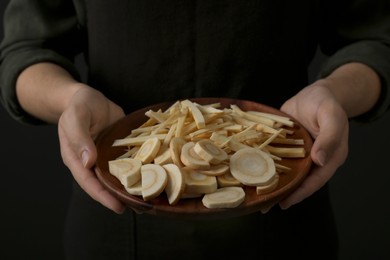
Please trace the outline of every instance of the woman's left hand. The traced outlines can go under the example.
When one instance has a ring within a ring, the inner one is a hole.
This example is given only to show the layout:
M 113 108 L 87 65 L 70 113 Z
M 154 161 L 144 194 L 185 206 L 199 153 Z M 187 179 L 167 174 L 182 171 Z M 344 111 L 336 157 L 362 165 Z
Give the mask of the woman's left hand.
M 349 123 L 347 114 L 337 99 L 327 86 L 328 84 L 332 84 L 331 80 L 322 79 L 305 88 L 282 105 L 281 110 L 290 115 L 301 123 L 313 137 L 314 141 L 310 154 L 313 161 L 315 163 L 306 179 L 303 182 L 293 193 L 279 203 L 281 209 L 286 209 L 293 205 L 298 203 L 307 198 L 327 183 L 335 173 L 338 168 L 345 162 L 348 152 L 348 145 Z

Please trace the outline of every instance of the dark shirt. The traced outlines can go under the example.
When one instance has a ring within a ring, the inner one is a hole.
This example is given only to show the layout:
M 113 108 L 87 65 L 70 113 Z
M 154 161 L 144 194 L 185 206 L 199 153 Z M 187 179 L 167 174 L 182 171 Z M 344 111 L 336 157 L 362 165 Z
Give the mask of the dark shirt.
M 269 1 L 250 0 L 246 1 L 183 1 L 179 0 L 161 1 L 117 1 L 76 0 L 72 1 L 58 0 L 13 0 L 5 14 L 5 37 L 1 46 L 0 87 L 2 103 L 15 118 L 27 122 L 36 122 L 21 109 L 15 96 L 15 84 L 18 74 L 29 65 L 43 61 L 53 62 L 62 66 L 78 78 L 78 73 L 72 62 L 75 55 L 84 52 L 89 68 L 88 83 L 101 91 L 124 108 L 126 112 L 157 102 L 181 98 L 205 96 L 233 97 L 253 100 L 277 107 L 307 84 L 307 68 L 318 46 L 327 55 L 332 56 L 319 75 L 325 76 L 338 66 L 351 61 L 363 62 L 377 71 L 381 77 L 383 85 L 382 99 L 368 117 L 375 118 L 383 113 L 390 104 L 389 86 L 390 78 L 390 20 L 389 1 Z

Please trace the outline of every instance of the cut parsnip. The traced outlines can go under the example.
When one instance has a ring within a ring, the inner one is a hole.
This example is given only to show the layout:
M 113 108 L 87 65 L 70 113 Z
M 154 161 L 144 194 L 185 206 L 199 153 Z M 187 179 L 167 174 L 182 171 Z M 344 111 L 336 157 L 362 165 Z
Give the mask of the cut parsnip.
M 229 172 L 225 174 L 220 176 L 217 176 L 217 179 L 218 187 L 228 187 L 235 186 L 239 187 L 242 186 L 242 183 L 235 178 L 234 178 L 230 172 Z
M 272 179 L 270 183 L 259 186 L 256 187 L 256 193 L 259 195 L 265 194 L 271 192 L 277 188 L 279 182 L 279 178 L 280 178 L 278 174 L 276 174 L 273 179 Z
M 268 145 L 266 148 L 266 150 L 275 155 L 280 157 L 289 158 L 304 158 L 306 154 L 306 152 L 304 148 L 300 147 L 275 147 Z
M 184 176 L 185 184 L 185 193 L 190 194 L 203 194 L 213 192 L 217 189 L 217 181 L 215 176 L 208 176 L 200 173 L 199 171 L 185 167 L 182 170 Z
M 209 169 L 205 170 L 199 170 L 200 173 L 211 176 L 219 176 L 224 174 L 228 172 L 229 170 L 229 166 L 225 164 L 219 164 L 217 165 L 212 165 Z
M 182 148 L 185 143 L 186 145 L 186 141 L 181 137 L 176 137 L 170 140 L 169 148 L 173 163 L 180 167 L 184 167 L 184 165 L 181 160 L 180 157 Z
M 246 148 L 238 151 L 230 157 L 230 169 L 233 176 L 238 180 L 244 184 L 250 186 L 257 186 L 269 183 L 276 173 L 275 166 L 274 162 L 270 156 L 266 153 L 254 148 Z
M 167 148 L 166 147 L 163 151 L 162 149 L 164 149 L 161 147 L 159 152 L 154 159 L 154 163 L 157 164 L 161 165 L 168 164 L 173 162 L 172 159 L 170 150 Z
M 224 188 L 220 188 L 215 191 L 215 192 L 207 194 L 205 194 L 202 200 L 203 205 L 208 208 L 234 208 L 238 206 L 245 201 L 245 193 L 242 187 L 224 187 Z
M 205 119 L 203 115 L 199 109 L 194 103 L 189 100 L 184 100 L 181 102 L 184 107 L 188 107 L 189 110 L 192 115 L 193 118 L 198 129 L 201 129 L 205 127 Z
M 142 196 L 142 183 L 141 178 L 139 181 L 130 187 L 126 187 L 125 185 L 125 188 L 126 190 L 129 194 L 138 196 Z
M 147 164 L 153 161 L 157 154 L 159 150 L 161 144 L 160 140 L 156 137 L 152 137 L 154 138 L 147 139 L 142 145 L 137 153 L 135 157 L 135 159 L 141 160 L 143 164 Z
M 160 140 L 164 140 L 166 136 L 166 134 L 157 134 L 152 136 L 148 135 L 144 136 L 132 137 L 122 139 L 118 139 L 113 142 L 113 146 L 131 146 L 142 145 L 144 142 L 153 137 L 156 137 Z
M 184 165 L 193 169 L 208 169 L 210 168 L 210 164 L 202 158 L 194 151 L 195 143 L 193 142 L 188 142 L 182 146 L 180 157 L 181 161 Z
M 142 165 L 141 161 L 139 160 L 134 159 L 130 158 L 121 158 L 123 159 L 119 159 L 113 160 L 108 162 L 109 168 L 109 172 L 119 180 L 124 187 L 129 187 L 138 182 L 141 178 L 140 170 Z
M 227 153 L 223 150 L 214 144 L 212 141 L 208 140 L 201 140 L 196 143 L 194 147 L 194 150 L 198 156 L 202 158 L 204 160 L 212 164 L 217 164 L 227 159 L 228 157 Z
M 168 176 L 168 181 L 166 186 L 165 189 L 168 199 L 170 205 L 175 205 L 179 200 L 185 188 L 185 184 L 183 175 L 179 167 L 178 167 L 174 164 L 167 164 L 163 166 Z
M 161 193 L 165 188 L 168 181 L 168 177 L 166 172 L 164 168 L 162 166 L 155 164 L 146 164 L 141 167 L 142 195 L 144 200 L 147 201 L 152 199 L 160 195 Z

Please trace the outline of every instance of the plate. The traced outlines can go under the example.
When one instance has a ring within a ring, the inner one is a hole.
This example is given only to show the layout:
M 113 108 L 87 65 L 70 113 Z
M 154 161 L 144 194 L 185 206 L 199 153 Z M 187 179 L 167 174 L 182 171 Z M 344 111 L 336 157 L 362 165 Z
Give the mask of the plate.
M 196 98 L 191 100 L 200 104 L 221 103 L 222 107 L 228 107 L 232 104 L 236 104 L 244 111 L 256 111 L 272 113 L 278 115 L 286 116 L 293 120 L 295 124 L 293 129 L 294 133 L 291 137 L 303 139 L 306 152 L 306 156 L 303 158 L 283 159 L 282 164 L 291 168 L 288 172 L 280 174 L 280 178 L 278 186 L 275 190 L 267 194 L 257 196 L 255 187 L 243 186 L 246 194 L 245 200 L 240 206 L 230 209 L 208 209 L 202 203 L 202 197 L 189 199 L 182 199 L 174 206 L 169 205 L 166 195 L 163 193 L 153 200 L 146 202 L 139 196 L 130 195 L 119 181 L 112 175 L 108 172 L 108 161 L 116 158 L 124 153 L 124 147 L 112 147 L 114 140 L 123 138 L 129 135 L 131 130 L 138 127 L 147 120 L 145 112 L 151 109 L 155 111 L 160 109 L 164 110 L 174 103 L 170 102 L 162 103 L 147 107 L 131 113 L 108 128 L 100 134 L 96 141 L 98 155 L 95 170 L 97 177 L 104 186 L 117 198 L 138 213 L 144 213 L 162 216 L 186 218 L 209 218 L 232 217 L 252 213 L 261 209 L 269 207 L 277 203 L 297 188 L 309 172 L 312 164 L 310 156 L 310 152 L 313 142 L 309 133 L 303 128 L 301 124 L 288 115 L 275 108 L 262 104 L 251 101 L 225 98 Z

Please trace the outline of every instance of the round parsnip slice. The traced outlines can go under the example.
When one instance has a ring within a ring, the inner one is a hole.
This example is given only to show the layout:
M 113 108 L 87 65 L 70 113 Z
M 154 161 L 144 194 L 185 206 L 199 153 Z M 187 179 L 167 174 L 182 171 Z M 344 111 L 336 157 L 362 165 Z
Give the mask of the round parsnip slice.
M 165 188 L 168 181 L 167 173 L 166 172 L 162 166 L 155 164 L 146 164 L 141 167 L 142 194 L 143 198 L 146 201 L 150 200 L 160 195 Z
M 141 161 L 139 160 L 134 159 L 130 158 L 122 158 L 124 159 L 119 159 L 113 160 L 108 162 L 109 168 L 109 172 L 119 180 L 124 187 L 129 187 L 138 182 L 141 178 L 140 170 L 142 165 Z
M 158 152 L 161 145 L 160 140 L 156 137 L 152 137 L 148 139 L 141 145 L 141 146 L 135 157 L 135 159 L 141 160 L 143 164 L 147 164 L 152 162 L 156 156 Z
M 188 167 L 194 169 L 208 169 L 210 168 L 210 164 L 198 155 L 194 150 L 195 143 L 193 142 L 189 142 L 185 144 L 182 147 L 180 158 L 183 164 Z
M 215 176 L 208 176 L 200 173 L 199 171 L 185 167 L 186 168 L 182 168 L 183 173 L 185 182 L 185 193 L 190 194 L 201 194 L 213 192 L 217 189 L 218 185 L 217 186 L 217 181 Z
M 271 179 L 270 183 L 259 186 L 256 187 L 256 191 L 257 195 L 260 195 L 265 194 L 271 192 L 277 188 L 279 181 L 279 174 L 276 174 L 272 180 Z
M 226 174 L 228 171 L 229 173 L 229 166 L 225 164 L 219 164 L 217 165 L 213 165 L 209 168 L 211 169 L 204 170 L 200 170 L 199 172 L 206 175 L 213 176 L 220 176 Z
M 176 138 L 172 138 L 170 142 L 169 147 L 170 152 L 173 163 L 180 167 L 184 167 L 184 165 L 181 160 L 180 157 L 182 148 L 185 143 L 186 145 L 186 141 L 183 138 L 179 137 L 174 137 Z
M 266 153 L 258 149 L 252 148 L 244 148 L 239 150 L 234 154 L 230 157 L 230 169 L 233 176 L 242 183 L 249 186 L 260 186 L 269 183 L 276 173 L 275 165 L 273 159 Z
M 197 142 L 194 147 L 194 150 L 198 156 L 202 158 L 204 160 L 212 164 L 217 164 L 227 159 L 228 157 L 227 153 L 223 150 L 217 146 L 211 141 L 206 139 L 207 140 L 202 140 Z
M 225 187 L 224 188 L 220 188 L 215 191 L 215 192 L 207 194 L 205 194 L 202 200 L 203 205 L 208 208 L 234 208 L 240 205 L 245 199 L 245 193 L 242 187 Z
M 165 189 L 168 199 L 170 205 L 175 205 L 179 200 L 185 188 L 185 184 L 183 175 L 180 169 L 177 165 L 173 164 L 167 164 L 162 166 L 165 170 L 168 176 L 168 181 L 166 186 Z

